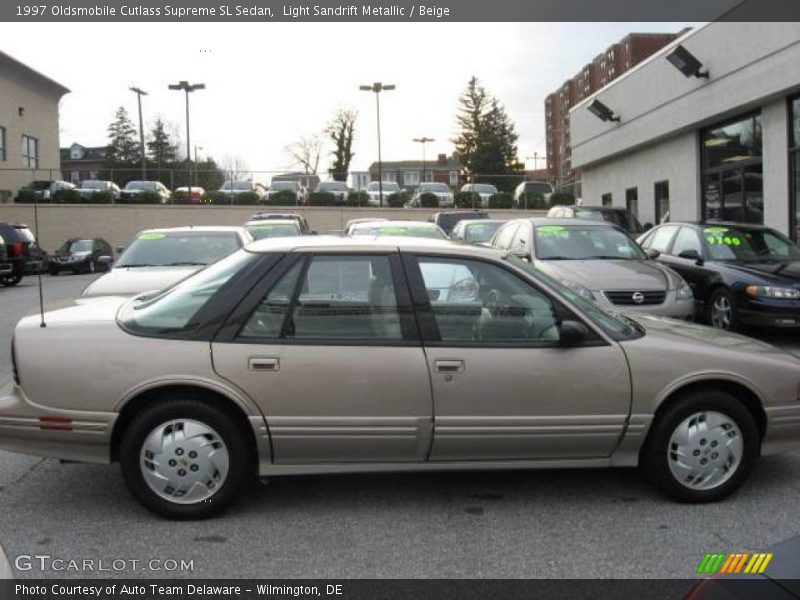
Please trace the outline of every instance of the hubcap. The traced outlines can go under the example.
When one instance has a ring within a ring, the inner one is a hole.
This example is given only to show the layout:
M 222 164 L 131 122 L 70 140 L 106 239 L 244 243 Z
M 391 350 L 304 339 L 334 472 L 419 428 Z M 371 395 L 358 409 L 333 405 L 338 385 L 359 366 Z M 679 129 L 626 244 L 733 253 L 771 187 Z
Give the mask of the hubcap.
M 156 427 L 143 442 L 140 458 L 140 466 L 144 479 L 153 492 L 168 501 L 180 504 L 191 504 L 205 501 L 218 491 L 227 478 L 229 467 L 229 453 L 222 439 L 214 429 L 199 421 L 188 419 L 168 421 Z
M 720 295 L 712 305 L 712 323 L 714 327 L 725 329 L 730 329 L 732 321 L 732 307 L 728 296 Z
M 90 261 L 89 265 L 89 269 L 91 273 L 94 273 L 96 269 L 95 270 L 95 265 L 93 261 Z
M 723 484 L 732 477 L 740 465 L 743 452 L 743 441 L 741 433 L 735 422 L 726 415 L 715 411 L 695 413 L 682 421 L 676 428 L 671 436 L 667 452 L 668 464 L 673 477 L 682 485 L 692 490 L 711 490 Z

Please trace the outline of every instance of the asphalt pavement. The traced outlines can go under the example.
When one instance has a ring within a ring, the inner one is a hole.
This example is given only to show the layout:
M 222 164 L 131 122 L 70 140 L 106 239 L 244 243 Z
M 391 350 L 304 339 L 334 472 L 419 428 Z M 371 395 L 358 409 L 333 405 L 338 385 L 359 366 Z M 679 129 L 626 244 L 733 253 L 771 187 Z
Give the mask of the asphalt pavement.
M 682 505 L 667 499 L 643 480 L 636 469 L 539 471 L 285 477 L 255 487 L 228 513 L 210 521 L 184 523 L 165 521 L 146 512 L 127 494 L 117 466 L 69 464 L 0 452 L 0 540 L 18 577 L 130 577 L 433 578 L 692 577 L 705 552 L 757 551 L 800 533 L 800 452 L 761 459 L 747 484 L 729 500 L 709 505 Z M 26 278 L 18 288 L 0 289 L 0 383 L 11 377 L 9 346 L 14 323 L 22 316 L 38 311 L 36 278 Z M 93 276 L 43 276 L 46 304 L 58 306 L 78 294 Z M 800 355 L 800 340 L 786 333 L 755 333 Z M 89 571 L 70 568 L 89 564 Z

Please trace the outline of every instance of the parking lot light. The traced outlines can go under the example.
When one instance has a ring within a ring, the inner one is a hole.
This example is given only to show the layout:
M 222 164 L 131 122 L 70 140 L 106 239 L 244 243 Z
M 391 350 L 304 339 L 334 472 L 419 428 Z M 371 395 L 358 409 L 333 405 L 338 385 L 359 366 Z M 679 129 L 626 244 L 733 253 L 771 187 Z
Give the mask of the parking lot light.
M 189 103 L 189 94 L 195 91 L 205 89 L 205 85 L 201 83 L 195 84 L 189 84 L 188 81 L 183 80 L 176 84 L 171 84 L 168 86 L 170 90 L 185 91 L 186 117 L 186 123 L 187 163 L 188 185 L 191 190 L 192 181 L 191 174 L 191 155 L 190 132 Z
M 371 85 L 362 85 L 358 87 L 360 91 L 375 92 L 376 100 L 377 128 L 378 150 L 378 163 L 379 185 L 379 207 L 383 207 L 382 167 L 381 146 L 380 121 L 380 93 L 383 91 L 392 91 L 397 87 L 393 84 L 384 84 L 381 82 L 376 82 Z

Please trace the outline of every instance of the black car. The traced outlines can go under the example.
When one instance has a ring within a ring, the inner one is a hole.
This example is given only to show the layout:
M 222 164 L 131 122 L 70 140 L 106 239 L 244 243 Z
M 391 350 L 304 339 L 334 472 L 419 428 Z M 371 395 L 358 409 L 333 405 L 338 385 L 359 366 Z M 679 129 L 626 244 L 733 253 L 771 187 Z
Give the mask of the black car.
M 693 289 L 696 305 L 696 314 L 702 315 L 709 324 L 722 329 L 735 330 L 742 325 L 789 327 L 800 327 L 800 248 L 785 236 L 764 226 L 727 223 L 668 223 L 656 227 L 638 239 L 643 249 L 659 252 L 657 259 L 680 273 Z
M 75 274 L 82 273 L 91 273 L 108 270 L 110 261 L 100 261 L 100 257 L 113 257 L 113 250 L 109 243 L 101 238 L 73 238 L 65 242 L 50 259 L 47 269 L 52 277 L 63 271 L 68 271 Z
M 487 211 L 480 210 L 465 210 L 461 211 L 450 211 L 435 213 L 428 218 L 428 221 L 436 224 L 449 236 L 456 224 L 460 221 L 465 220 L 487 219 L 491 218 Z
M 11 271 L 0 274 L 0 284 L 7 287 L 17 285 L 25 274 L 39 273 L 46 261 L 46 254 L 39 247 L 33 234 L 26 224 L 15 224 L 0 222 L 0 236 L 4 241 L 6 249 L 6 261 L 12 265 Z
M 1 235 L 0 237 L 0 278 L 4 277 L 3 276 L 11 274 L 13 270 L 12 264 L 8 261 L 8 257 L 7 250 L 4 239 Z
M 250 221 L 271 220 L 294 220 L 298 223 L 302 235 L 309 235 L 317 232 L 312 231 L 306 218 L 300 214 L 294 213 L 256 213 L 250 217 Z
M 609 222 L 622 228 L 630 234 L 634 236 L 641 234 L 646 230 L 637 219 L 635 215 L 625 208 L 620 207 L 602 206 L 595 206 L 562 205 L 552 207 L 549 211 L 547 216 L 555 218 L 572 218 L 603 221 Z

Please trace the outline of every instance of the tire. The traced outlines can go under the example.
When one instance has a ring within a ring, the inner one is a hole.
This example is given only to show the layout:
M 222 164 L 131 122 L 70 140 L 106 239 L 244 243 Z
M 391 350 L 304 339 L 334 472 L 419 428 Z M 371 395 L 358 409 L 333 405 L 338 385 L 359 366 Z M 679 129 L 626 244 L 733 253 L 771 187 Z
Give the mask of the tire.
M 53 277 L 57 276 L 59 274 L 59 270 L 51 267 L 48 270 L 50 276 Z
M 706 321 L 713 327 L 729 331 L 737 331 L 739 328 L 739 323 L 737 311 L 733 296 L 727 288 L 720 287 L 714 290 L 710 296 L 706 306 Z
M 210 404 L 191 398 L 172 397 L 162 399 L 146 408 L 131 421 L 121 441 L 119 453 L 122 474 L 130 492 L 148 510 L 165 518 L 177 520 L 203 519 L 219 514 L 234 502 L 252 473 L 246 434 L 226 412 Z M 193 499 L 180 499 L 180 486 L 176 489 L 171 486 L 185 481 L 184 486 L 195 481 Z M 190 432 L 188 438 L 175 439 L 175 431 Z M 161 461 L 148 461 L 148 457 L 152 458 L 161 456 Z M 214 448 L 207 456 L 204 451 L 210 446 Z M 156 482 L 159 492 L 147 481 Z M 156 472 L 165 477 L 169 479 L 157 479 Z M 159 451 L 153 456 L 152 448 Z M 148 455 L 147 443 L 151 449 Z
M 655 420 L 642 451 L 640 463 L 648 477 L 669 496 L 681 502 L 703 503 L 722 499 L 734 492 L 746 479 L 759 453 L 760 435 L 755 419 L 750 412 L 737 398 L 722 390 L 707 389 L 687 393 L 670 405 Z M 682 455 L 685 462 L 677 459 Z M 684 437 L 680 432 L 688 433 Z
M 22 279 L 22 275 L 7 275 L 0 278 L 0 283 L 5 287 L 12 287 L 18 285 Z

